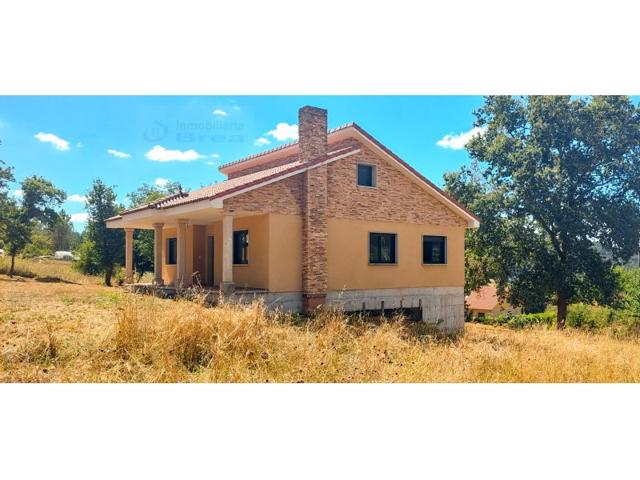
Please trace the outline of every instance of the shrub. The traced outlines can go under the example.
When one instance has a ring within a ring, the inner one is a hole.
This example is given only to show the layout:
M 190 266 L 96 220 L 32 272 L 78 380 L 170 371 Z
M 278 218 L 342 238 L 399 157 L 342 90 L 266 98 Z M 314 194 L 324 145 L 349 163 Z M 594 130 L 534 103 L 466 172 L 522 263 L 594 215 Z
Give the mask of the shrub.
M 491 325 L 505 326 L 510 328 L 519 329 L 539 325 L 552 325 L 555 319 L 555 312 L 550 311 L 540 313 L 520 314 L 507 313 L 492 317 L 490 316 L 477 319 L 478 322 Z
M 126 280 L 126 273 L 125 269 L 119 266 L 116 266 L 114 270 L 114 277 L 116 285 L 120 286 L 124 285 L 124 284 Z
M 567 326 L 592 331 L 604 329 L 610 325 L 618 319 L 619 315 L 616 314 L 616 310 L 607 307 L 590 305 L 579 303 L 570 306 L 568 310 L 567 319 Z
M 97 275 L 103 272 L 96 253 L 95 244 L 89 240 L 85 240 L 80 246 L 77 252 L 78 258 L 73 265 L 76 270 L 87 275 Z

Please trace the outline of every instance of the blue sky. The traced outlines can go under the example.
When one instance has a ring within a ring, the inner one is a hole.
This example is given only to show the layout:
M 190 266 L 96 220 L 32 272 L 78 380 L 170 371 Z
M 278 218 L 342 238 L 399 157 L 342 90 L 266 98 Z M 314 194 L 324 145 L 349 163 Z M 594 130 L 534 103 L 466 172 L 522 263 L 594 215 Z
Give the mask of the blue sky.
M 218 165 L 289 142 L 297 135 L 297 111 L 300 106 L 313 105 L 328 109 L 330 128 L 352 121 L 357 123 L 435 183 L 442 186 L 442 173 L 457 169 L 470 160 L 463 147 L 466 136 L 459 136 L 472 129 L 473 111 L 482 104 L 482 97 L 460 96 L 102 96 L 0 96 L 0 159 L 13 166 L 18 180 L 34 174 L 43 176 L 65 190 L 69 197 L 63 208 L 72 215 L 76 230 L 83 230 L 84 197 L 95 177 L 115 187 L 119 201 L 126 203 L 126 194 L 146 182 L 180 181 L 184 188 L 192 189 L 225 179 L 217 170 Z M 15 184 L 13 195 L 20 196 L 19 185 Z

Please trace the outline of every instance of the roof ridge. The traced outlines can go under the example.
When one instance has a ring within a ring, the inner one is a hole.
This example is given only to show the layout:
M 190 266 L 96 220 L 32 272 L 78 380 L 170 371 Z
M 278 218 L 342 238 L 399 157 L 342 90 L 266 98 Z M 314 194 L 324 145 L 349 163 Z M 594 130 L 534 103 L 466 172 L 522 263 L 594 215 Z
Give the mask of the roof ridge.
M 270 149 L 265 151 L 254 154 L 223 164 L 218 167 L 219 170 L 232 166 L 237 165 L 246 161 L 255 159 L 265 155 L 279 151 L 295 145 L 299 143 L 299 139 Z M 327 135 L 331 134 L 344 129 L 355 125 L 355 122 L 349 122 L 333 128 L 327 131 Z

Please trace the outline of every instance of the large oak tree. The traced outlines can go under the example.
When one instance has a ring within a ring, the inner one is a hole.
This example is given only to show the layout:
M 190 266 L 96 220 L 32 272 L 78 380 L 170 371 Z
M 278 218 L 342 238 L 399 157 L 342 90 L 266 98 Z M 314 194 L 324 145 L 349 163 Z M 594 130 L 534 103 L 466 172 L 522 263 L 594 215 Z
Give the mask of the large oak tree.
M 481 228 L 469 235 L 468 287 L 474 287 L 492 278 L 497 281 L 500 292 L 513 302 L 533 310 L 550 301 L 557 303 L 557 322 L 559 329 L 564 326 L 568 304 L 575 301 L 611 302 L 615 284 L 611 264 L 625 261 L 637 251 L 640 231 L 640 109 L 625 96 L 603 96 L 588 98 L 574 98 L 567 96 L 534 96 L 526 97 L 494 96 L 485 98 L 485 103 L 476 113 L 475 125 L 484 132 L 467 143 L 467 151 L 476 162 L 477 170 L 467 168 L 446 177 L 447 189 L 481 216 Z M 595 246 L 602 246 L 611 256 L 606 259 Z

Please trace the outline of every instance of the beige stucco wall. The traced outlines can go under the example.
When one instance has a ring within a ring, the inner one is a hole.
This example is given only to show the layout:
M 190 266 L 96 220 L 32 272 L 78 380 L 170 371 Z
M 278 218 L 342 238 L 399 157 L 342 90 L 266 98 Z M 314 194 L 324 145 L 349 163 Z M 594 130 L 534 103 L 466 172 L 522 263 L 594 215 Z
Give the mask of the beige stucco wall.
M 302 288 L 302 215 L 288 215 L 270 214 L 269 219 L 269 290 L 273 292 L 299 292 Z
M 424 225 L 411 223 L 328 218 L 328 290 L 337 290 L 454 286 L 464 286 L 464 227 Z M 301 215 L 266 214 L 253 216 L 234 218 L 234 230 L 249 229 L 249 264 L 233 266 L 234 283 L 240 287 L 265 288 L 272 292 L 299 292 L 302 288 L 302 219 Z M 195 272 L 199 272 L 202 283 L 206 281 L 206 238 L 210 235 L 214 236 L 214 284 L 219 285 L 221 280 L 222 250 L 222 234 L 221 221 L 207 226 L 187 226 L 187 273 L 189 277 Z M 388 232 L 397 234 L 398 261 L 397 265 L 368 265 L 368 251 L 369 232 Z M 443 235 L 447 237 L 447 265 L 422 265 L 422 235 Z M 166 247 L 163 256 L 163 275 L 166 285 L 175 282 L 176 265 L 166 265 Z M 164 228 L 164 247 L 168 238 L 176 236 L 176 228 Z
M 248 258 L 248 265 L 234 265 L 233 270 L 233 279 L 236 286 L 241 287 L 268 288 L 269 274 L 269 261 L 268 257 L 269 237 L 269 227 L 268 214 L 248 217 L 234 218 L 233 225 L 234 231 L 239 230 L 248 230 L 249 239 Z M 220 262 L 222 261 L 221 254 L 222 252 L 220 248 Z
M 233 270 L 234 283 L 240 287 L 268 288 L 268 248 L 269 228 L 268 215 L 259 215 L 255 216 L 234 218 L 233 230 L 249 230 L 249 263 L 245 265 L 234 265 Z M 203 227 L 203 255 L 205 259 L 201 264 L 205 265 L 206 255 L 207 236 L 214 236 L 214 285 L 220 285 L 222 277 L 222 222 L 217 222 Z M 202 279 L 206 279 L 206 267 L 203 267 Z
M 464 227 L 423 225 L 395 222 L 388 222 L 330 218 L 328 222 L 328 238 L 329 290 L 338 290 L 451 286 L 464 286 Z M 397 265 L 369 265 L 369 232 L 397 233 Z M 447 265 L 422 265 L 422 235 L 442 235 L 447 237 Z
M 163 229 L 163 251 L 162 266 L 164 283 L 168 285 L 175 283 L 176 273 L 176 265 L 167 265 L 167 239 L 173 237 L 177 238 L 177 228 L 173 227 L 168 227 Z M 187 229 L 186 242 L 187 246 L 186 250 L 187 273 L 186 271 L 187 278 L 191 278 L 194 271 L 194 251 L 193 247 L 194 229 L 194 225 L 187 225 Z

